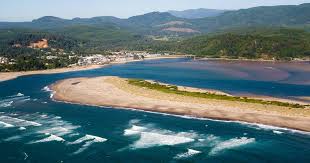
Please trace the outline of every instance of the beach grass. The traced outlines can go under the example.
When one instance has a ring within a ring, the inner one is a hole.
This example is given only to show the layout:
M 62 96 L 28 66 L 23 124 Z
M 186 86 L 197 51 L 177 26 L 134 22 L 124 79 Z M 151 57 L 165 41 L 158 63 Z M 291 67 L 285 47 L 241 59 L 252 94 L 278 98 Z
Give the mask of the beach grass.
M 144 80 L 136 79 L 128 79 L 128 83 L 132 85 L 133 85 L 146 88 L 163 92 L 168 93 L 176 94 L 186 96 L 194 97 L 211 99 L 222 100 L 234 101 L 250 103 L 255 103 L 267 105 L 273 105 L 286 107 L 295 108 L 305 108 L 305 105 L 298 104 L 285 102 L 277 101 L 269 101 L 260 99 L 256 99 L 245 97 L 231 96 L 218 94 L 214 93 L 204 92 L 192 92 L 180 90 L 178 90 L 178 87 L 174 85 L 169 85 L 157 83 L 152 83 Z

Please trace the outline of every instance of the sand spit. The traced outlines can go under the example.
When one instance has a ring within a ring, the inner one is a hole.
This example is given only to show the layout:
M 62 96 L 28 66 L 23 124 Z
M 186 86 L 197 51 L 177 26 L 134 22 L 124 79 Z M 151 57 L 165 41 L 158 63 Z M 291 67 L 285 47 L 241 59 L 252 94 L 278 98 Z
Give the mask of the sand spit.
M 280 106 L 259 104 L 234 101 L 220 100 L 186 96 L 161 92 L 159 91 L 132 85 L 128 83 L 127 79 L 116 77 L 97 77 L 95 78 L 76 78 L 59 81 L 51 86 L 51 88 L 55 93 L 53 97 L 55 100 L 83 104 L 98 106 L 110 106 L 120 108 L 134 108 L 140 110 L 173 114 L 180 115 L 186 115 L 204 118 L 208 118 L 224 120 L 240 121 L 270 125 L 306 131 L 310 131 L 310 109 L 308 106 L 305 108 L 292 108 Z M 191 90 L 191 88 L 184 88 L 187 90 Z
M 44 70 L 29 71 L 17 72 L 6 72 L 0 73 L 0 82 L 2 81 L 11 80 L 21 76 L 31 75 L 44 74 L 51 74 L 62 73 L 69 72 L 80 71 L 94 69 L 103 67 L 105 65 L 91 65 L 87 66 L 80 66 L 65 68 L 52 69 Z

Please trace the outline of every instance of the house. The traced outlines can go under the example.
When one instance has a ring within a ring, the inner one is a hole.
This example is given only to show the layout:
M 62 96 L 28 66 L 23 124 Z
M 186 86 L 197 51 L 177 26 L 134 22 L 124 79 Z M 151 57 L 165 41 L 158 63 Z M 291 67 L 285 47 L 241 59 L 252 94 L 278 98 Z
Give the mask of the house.
M 9 62 L 8 58 L 4 57 L 0 57 L 0 64 L 7 64 Z

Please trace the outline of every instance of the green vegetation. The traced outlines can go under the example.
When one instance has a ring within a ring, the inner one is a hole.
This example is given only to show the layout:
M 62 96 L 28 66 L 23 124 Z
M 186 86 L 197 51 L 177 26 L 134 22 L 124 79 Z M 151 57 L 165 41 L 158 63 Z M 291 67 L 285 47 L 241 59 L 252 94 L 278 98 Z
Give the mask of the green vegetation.
M 255 27 L 247 28 L 236 28 L 220 31 L 216 33 L 188 38 L 176 38 L 164 41 L 160 40 L 154 40 L 153 37 L 147 36 L 137 35 L 128 31 L 113 27 L 75 26 L 71 26 L 65 28 L 52 31 L 28 29 L 4 29 L 0 30 L 0 56 L 6 57 L 16 63 L 11 65 L 0 65 L 0 71 L 21 71 L 43 69 L 63 67 L 76 63 L 77 58 L 69 59 L 69 55 L 84 56 L 88 54 L 108 54 L 108 50 L 140 50 L 154 52 L 163 52 L 193 54 L 200 57 L 232 58 L 263 59 L 290 60 L 294 58 L 301 58 L 310 59 L 310 33 L 301 29 Z M 26 47 L 31 43 L 42 39 L 43 38 L 48 38 L 49 48 L 43 49 L 33 49 Z M 51 59 L 47 60 L 45 56 L 57 56 L 57 59 Z M 14 47 L 14 45 L 20 45 L 20 47 Z
M 175 86 L 171 85 L 165 85 L 157 83 L 151 83 L 144 80 L 134 79 L 129 79 L 128 82 L 129 84 L 150 89 L 159 91 L 167 93 L 177 94 L 179 95 L 195 97 L 211 99 L 224 100 L 234 101 L 251 103 L 255 103 L 267 105 L 273 105 L 286 107 L 297 108 L 304 108 L 305 106 L 298 104 L 287 103 L 283 102 L 275 101 L 268 101 L 257 99 L 253 99 L 245 97 L 241 97 L 222 95 L 210 93 L 191 92 L 178 90 L 179 89 Z
M 289 60 L 293 58 L 303 58 L 310 57 L 310 33 L 306 32 L 302 30 L 294 29 L 289 29 L 281 28 L 277 29 L 269 28 L 261 28 L 263 29 L 251 30 L 251 31 L 246 29 L 242 32 L 238 31 L 234 31 L 227 33 L 214 34 L 210 35 L 202 36 L 195 37 L 184 41 L 179 44 L 178 47 L 180 51 L 191 54 L 204 57 L 215 57 L 236 58 L 259 59 L 261 58 L 266 59 Z
M 66 67 L 77 62 L 77 58 L 69 58 L 68 55 L 72 53 L 73 50 L 78 52 L 78 48 L 79 44 L 77 40 L 66 36 L 37 30 L 25 29 L 8 29 L 4 30 L 0 30 L 0 56 L 8 58 L 13 64 L 0 64 L 0 71 L 18 71 L 37 70 L 58 68 L 62 67 Z M 44 38 L 49 40 L 49 48 L 43 49 L 33 49 L 28 47 L 31 43 L 39 41 Z M 48 55 L 53 56 L 57 56 L 57 58 L 47 59 Z

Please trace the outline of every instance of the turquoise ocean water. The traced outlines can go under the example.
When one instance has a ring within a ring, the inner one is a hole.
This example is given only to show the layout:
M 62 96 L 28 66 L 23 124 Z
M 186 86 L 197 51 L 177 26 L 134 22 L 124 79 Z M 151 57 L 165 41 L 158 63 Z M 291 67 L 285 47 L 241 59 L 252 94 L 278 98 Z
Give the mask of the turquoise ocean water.
M 59 80 L 74 77 L 90 77 L 106 75 L 112 75 L 133 78 L 151 79 L 173 84 L 221 90 L 234 94 L 247 94 L 272 95 L 280 97 L 291 98 L 302 96 L 310 96 L 310 86 L 306 84 L 296 84 L 296 77 L 308 82 L 307 72 L 308 64 L 304 65 L 306 70 L 291 68 L 277 68 L 289 72 L 292 76 L 279 80 L 264 80 L 236 75 L 236 69 L 228 73 L 222 70 L 204 68 L 212 61 L 194 61 L 186 59 L 165 59 L 163 60 L 154 60 L 109 66 L 100 69 L 78 72 L 48 75 L 36 75 L 21 77 L 10 81 L 0 82 L 0 162 L 6 163 L 13 162 L 140 162 L 252 162 L 310 162 L 310 134 L 297 131 L 262 125 L 191 118 L 113 108 L 86 106 L 55 102 L 50 99 L 51 92 L 45 87 Z M 251 76 L 253 69 L 237 69 Z

